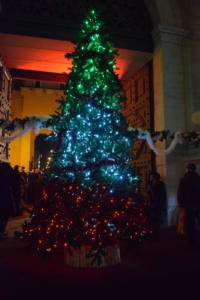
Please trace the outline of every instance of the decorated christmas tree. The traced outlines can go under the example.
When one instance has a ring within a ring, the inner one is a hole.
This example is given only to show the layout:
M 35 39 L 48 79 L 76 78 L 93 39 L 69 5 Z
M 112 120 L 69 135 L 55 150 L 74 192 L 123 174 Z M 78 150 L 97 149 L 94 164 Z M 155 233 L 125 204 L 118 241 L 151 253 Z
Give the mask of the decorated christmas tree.
M 134 133 L 129 132 L 127 123 L 121 112 L 120 103 L 124 100 L 121 93 L 121 85 L 115 70 L 115 57 L 116 53 L 110 40 L 102 20 L 96 11 L 92 9 L 82 24 L 78 43 L 73 53 L 65 56 L 73 61 L 73 66 L 65 87 L 65 95 L 60 101 L 60 106 L 57 113 L 53 117 L 54 128 L 50 138 L 56 145 L 52 156 L 51 163 L 45 175 L 44 187 L 30 223 L 24 226 L 24 231 L 20 238 L 29 238 L 32 245 L 42 254 L 49 254 L 54 252 L 57 247 L 64 246 L 72 255 L 76 249 L 87 246 L 87 254 L 92 263 L 97 262 L 100 266 L 103 256 L 107 255 L 107 246 L 118 245 L 121 238 L 131 239 L 137 243 L 142 239 L 146 232 L 145 219 L 141 204 L 137 202 L 139 196 L 138 187 L 139 181 L 137 175 L 131 165 L 132 159 L 130 151 L 134 138 Z

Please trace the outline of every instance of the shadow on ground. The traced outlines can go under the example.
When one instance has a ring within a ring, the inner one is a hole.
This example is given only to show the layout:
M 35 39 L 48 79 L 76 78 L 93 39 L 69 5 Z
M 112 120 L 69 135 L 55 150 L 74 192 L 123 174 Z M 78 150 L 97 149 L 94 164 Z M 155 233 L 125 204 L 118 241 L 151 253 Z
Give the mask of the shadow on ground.
M 200 300 L 200 266 L 199 247 L 192 249 L 188 246 L 184 238 L 177 238 L 175 231 L 169 230 L 164 232 L 160 242 L 156 242 L 149 240 L 144 242 L 142 254 L 138 255 L 135 249 L 131 249 L 127 245 L 123 245 L 121 253 L 122 259 L 122 263 L 118 266 L 99 269 L 79 269 L 71 268 L 65 265 L 62 252 L 57 252 L 51 259 L 42 260 L 38 255 L 34 254 L 27 249 L 27 245 L 23 242 L 11 238 L 0 242 L 0 299 L 4 300 L 11 299 L 81 299 L 120 299 L 124 300 L 131 299 L 178 299 Z

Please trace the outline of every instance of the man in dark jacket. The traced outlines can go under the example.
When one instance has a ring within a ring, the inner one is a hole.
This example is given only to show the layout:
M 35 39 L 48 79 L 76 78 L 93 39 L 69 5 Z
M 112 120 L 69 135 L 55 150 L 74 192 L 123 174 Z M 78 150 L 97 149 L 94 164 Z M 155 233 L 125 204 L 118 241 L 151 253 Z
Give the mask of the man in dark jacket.
M 13 192 L 15 204 L 15 210 L 14 214 L 17 216 L 19 216 L 21 213 L 21 199 L 23 187 L 23 180 L 21 175 L 19 171 L 19 167 L 17 164 L 14 168 L 13 186 Z
M 12 207 L 12 195 L 13 175 L 13 171 L 9 164 L 7 163 L 1 162 L 0 165 L 0 239 L 2 239 L 4 234 L 5 229 L 8 221 L 8 219 L 11 213 Z
M 160 233 L 161 229 L 167 222 L 167 197 L 165 185 L 160 179 L 160 174 L 156 172 L 154 172 L 150 174 L 150 218 L 153 232 L 153 236 L 155 240 L 159 240 L 160 238 Z
M 197 218 L 199 218 L 200 208 L 200 177 L 196 172 L 196 168 L 195 164 L 191 163 L 189 163 L 186 168 L 186 172 L 184 176 L 184 177 L 181 178 L 178 189 L 178 193 L 177 197 L 178 199 L 178 203 L 181 208 L 185 208 L 186 212 L 187 219 L 188 225 L 188 230 L 189 242 L 193 245 L 196 241 L 196 228 L 195 223 Z

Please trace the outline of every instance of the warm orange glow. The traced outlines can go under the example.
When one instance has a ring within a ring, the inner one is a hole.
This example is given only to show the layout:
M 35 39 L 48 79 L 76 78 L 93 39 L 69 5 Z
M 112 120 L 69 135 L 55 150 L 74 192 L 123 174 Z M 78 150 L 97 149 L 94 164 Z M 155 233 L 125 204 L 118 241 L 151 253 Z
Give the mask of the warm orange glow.
M 70 73 L 70 69 L 72 65 L 71 61 L 65 58 L 65 54 L 73 51 L 75 46 L 72 42 L 35 37 L 8 34 L 0 33 L 0 52 L 3 57 L 8 68 L 12 68 L 32 70 L 57 73 Z M 152 58 L 152 54 L 133 50 L 119 49 L 119 54 L 116 58 L 116 64 L 117 68 L 116 73 L 123 79 L 128 76 L 132 75 L 134 71 L 142 66 Z

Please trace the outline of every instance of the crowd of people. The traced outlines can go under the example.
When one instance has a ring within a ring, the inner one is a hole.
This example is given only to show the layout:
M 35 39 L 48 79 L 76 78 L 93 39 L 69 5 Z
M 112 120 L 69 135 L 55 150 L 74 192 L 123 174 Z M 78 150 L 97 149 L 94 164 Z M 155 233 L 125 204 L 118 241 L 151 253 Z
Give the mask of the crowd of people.
M 185 174 L 180 180 L 178 187 L 177 194 L 177 202 L 179 209 L 179 213 L 177 222 L 178 234 L 183 234 L 187 236 L 189 245 L 196 245 L 197 241 L 197 224 L 200 224 L 200 177 L 196 170 L 196 165 L 190 162 L 186 167 Z M 149 190 L 150 200 L 150 211 L 149 215 L 152 228 L 153 235 L 154 239 L 159 241 L 162 228 L 166 227 L 167 221 L 167 196 L 165 184 L 161 181 L 159 173 L 155 172 L 150 174 Z
M 4 234 L 7 223 L 10 216 L 14 217 L 22 215 L 23 210 L 29 210 L 28 207 L 33 206 L 36 200 L 40 182 L 40 175 L 38 171 L 34 168 L 32 172 L 27 173 L 24 166 L 20 169 L 17 164 L 13 169 L 9 163 L 1 162 L 0 165 L 0 239 L 4 238 Z
M 21 216 L 23 209 L 27 209 L 27 204 L 34 205 L 36 202 L 41 190 L 42 177 L 35 167 L 32 172 L 27 173 L 23 166 L 20 171 L 18 164 L 13 169 L 8 163 L 2 162 L 0 166 L 0 239 L 3 238 L 5 229 L 8 221 L 9 216 Z M 189 243 L 193 245 L 197 240 L 197 233 L 196 226 L 197 220 L 200 225 L 200 177 L 197 173 L 195 164 L 191 163 L 187 165 L 185 175 L 180 180 L 179 187 L 178 185 L 177 200 L 180 211 L 178 221 L 180 224 L 180 219 L 185 228 L 180 229 L 182 233 L 187 234 Z M 148 212 L 149 222 L 152 229 L 153 237 L 156 240 L 160 240 L 162 229 L 167 226 L 167 196 L 165 184 L 160 178 L 160 174 L 156 172 L 151 172 L 149 179 L 148 206 Z

